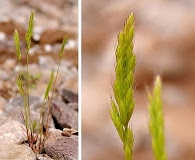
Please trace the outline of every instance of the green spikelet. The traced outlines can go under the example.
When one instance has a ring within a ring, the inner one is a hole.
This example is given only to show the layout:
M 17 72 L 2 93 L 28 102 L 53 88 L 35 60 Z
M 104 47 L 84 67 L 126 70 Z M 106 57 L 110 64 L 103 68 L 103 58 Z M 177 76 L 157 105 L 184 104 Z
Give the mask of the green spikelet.
M 134 140 L 133 133 L 131 129 L 130 127 L 129 129 L 129 122 L 132 115 L 134 109 L 133 88 L 133 79 L 136 61 L 136 57 L 133 53 L 133 48 L 134 26 L 134 17 L 132 13 L 127 20 L 124 27 L 124 30 L 119 33 L 118 38 L 118 45 L 116 51 L 116 64 L 115 68 L 116 78 L 113 86 L 114 98 L 112 98 L 111 103 L 112 108 L 111 108 L 110 112 L 112 120 L 121 139 L 123 143 L 125 160 L 131 160 L 132 158 L 132 152 Z
M 21 95 L 24 96 L 25 94 L 23 87 L 23 83 L 21 77 L 19 75 L 16 80 L 17 82 L 18 87 Z
M 34 11 L 32 11 L 30 17 L 28 25 L 28 29 L 25 36 L 26 41 L 27 45 L 27 55 L 29 50 L 30 50 L 31 40 L 33 35 L 34 21 Z
M 157 76 L 155 82 L 154 87 L 153 94 L 148 93 L 149 105 L 149 112 L 150 116 L 149 125 L 150 132 L 152 139 L 152 146 L 155 157 L 156 160 L 166 160 L 167 158 L 165 148 L 164 128 L 164 124 L 162 106 L 162 96 L 161 89 L 162 91 L 161 81 L 159 76 Z
M 60 53 L 60 62 L 61 60 L 63 55 L 65 44 L 67 43 L 68 37 L 69 36 L 65 35 L 63 40 L 62 43 Z
M 15 30 L 14 33 L 14 38 L 15 44 L 17 55 L 18 61 L 20 62 L 21 57 L 20 44 L 19 36 L 17 30 Z

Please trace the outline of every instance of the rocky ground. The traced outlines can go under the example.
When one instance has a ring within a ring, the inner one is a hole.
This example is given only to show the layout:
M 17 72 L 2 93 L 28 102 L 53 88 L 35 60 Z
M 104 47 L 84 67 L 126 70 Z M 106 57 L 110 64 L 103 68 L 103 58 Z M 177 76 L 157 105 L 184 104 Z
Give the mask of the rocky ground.
M 78 42 L 77 38 L 78 22 L 78 5 L 77 1 L 71 0 L 59 0 L 55 2 L 51 0 L 35 1 L 20 0 L 16 1 L 8 0 L 1 0 L 0 11 L 0 97 L 0 138 L 2 143 L 0 145 L 0 159 L 11 160 L 23 160 L 37 159 L 41 160 L 64 159 L 78 159 L 78 74 Z M 25 54 L 24 54 L 26 46 L 24 38 L 28 23 L 29 16 L 32 9 L 35 9 L 35 25 L 32 43 L 32 47 L 30 51 L 29 62 L 31 94 L 30 99 L 30 105 L 32 117 L 38 119 L 42 100 L 50 75 L 52 69 L 57 70 L 59 56 L 58 54 L 61 46 L 61 42 L 65 34 L 67 34 L 69 38 L 65 48 L 64 54 L 59 73 L 55 92 L 51 110 L 52 118 L 51 128 L 49 129 L 50 136 L 45 145 L 43 154 L 35 155 L 29 147 L 25 144 L 26 138 L 24 135 L 24 124 L 21 112 L 23 105 L 23 101 L 19 93 L 16 82 L 16 77 L 19 73 L 13 37 L 14 29 L 17 29 L 19 33 L 21 42 L 22 60 L 23 67 L 25 67 Z M 64 128 L 75 128 L 74 135 L 73 135 L 66 131 L 63 131 Z
M 148 115 L 146 86 L 151 89 L 156 73 L 161 75 L 163 82 L 163 96 L 165 119 L 166 146 L 169 159 L 184 159 L 193 160 L 195 157 L 195 145 L 194 140 L 195 128 L 193 127 L 195 108 L 194 110 L 195 103 L 194 99 L 195 91 L 195 65 L 194 61 L 195 55 L 195 22 L 194 18 L 195 12 L 194 10 L 195 4 L 193 0 L 185 1 L 151 1 L 147 0 L 139 1 L 130 1 L 126 0 L 122 1 L 117 0 L 111 1 L 95 1 L 83 0 L 82 29 L 83 27 L 82 38 L 82 104 L 82 158 L 85 160 L 97 160 L 101 159 L 114 160 L 123 159 L 122 145 L 111 121 L 109 113 L 110 101 L 111 85 L 114 79 L 114 52 L 117 42 L 116 38 L 118 32 L 123 26 L 124 21 L 133 10 L 135 17 L 135 26 L 136 30 L 135 37 L 135 53 L 138 58 L 135 76 L 136 83 L 135 100 L 136 101 L 135 110 L 131 124 L 135 134 L 134 157 L 135 160 L 150 160 L 154 159 L 151 148 L 151 142 L 148 127 Z

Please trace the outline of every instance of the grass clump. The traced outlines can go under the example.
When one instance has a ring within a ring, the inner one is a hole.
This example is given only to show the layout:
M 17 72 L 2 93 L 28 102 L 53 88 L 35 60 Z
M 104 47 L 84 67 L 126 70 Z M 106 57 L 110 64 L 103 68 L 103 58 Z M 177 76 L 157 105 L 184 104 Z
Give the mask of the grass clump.
M 131 118 L 134 108 L 133 88 L 134 74 L 135 67 L 136 61 L 136 57 L 133 53 L 133 48 L 134 26 L 134 16 L 132 13 L 128 18 L 124 26 L 124 30 L 120 32 L 118 36 L 118 43 L 116 51 L 116 64 L 115 68 L 116 78 L 114 82 L 113 87 L 114 97 L 111 98 L 111 107 L 112 105 L 110 112 L 111 118 L 114 124 L 122 142 L 123 143 L 124 153 L 125 160 L 131 160 L 132 158 L 133 147 L 134 139 L 133 131 L 132 130 L 129 126 L 129 122 Z
M 23 98 L 24 106 L 22 113 L 25 125 L 25 129 L 28 142 L 29 145 L 35 153 L 41 153 L 45 143 L 45 141 L 47 137 L 51 118 L 50 109 L 51 111 L 51 103 L 53 98 L 53 94 L 54 94 L 57 77 L 58 75 L 61 62 L 64 51 L 65 44 L 67 43 L 67 36 L 64 37 L 59 55 L 60 59 L 58 64 L 58 68 L 56 74 L 55 74 L 53 69 L 50 76 L 50 79 L 46 89 L 42 103 L 42 107 L 40 110 L 40 115 L 39 120 L 33 120 L 31 116 L 31 112 L 29 102 L 30 95 L 29 91 L 30 85 L 30 78 L 29 67 L 29 52 L 31 45 L 31 40 L 33 35 L 34 21 L 34 11 L 32 11 L 30 17 L 28 25 L 28 29 L 25 36 L 26 44 L 27 48 L 25 53 L 26 57 L 26 67 L 25 71 L 21 71 L 21 56 L 20 43 L 19 36 L 17 30 L 15 30 L 14 35 L 17 57 L 18 60 L 20 73 L 16 80 L 20 93 Z M 24 80 L 24 72 L 26 77 Z M 50 93 L 51 91 L 51 95 L 50 97 Z
M 164 128 L 164 123 L 162 105 L 162 88 L 161 81 L 159 76 L 157 76 L 155 81 L 154 88 L 152 95 L 149 93 L 148 92 L 149 108 L 149 112 L 150 116 L 149 125 L 150 132 L 152 139 L 152 146 L 155 157 L 156 160 L 167 160 L 167 158 L 165 149 L 165 145 Z

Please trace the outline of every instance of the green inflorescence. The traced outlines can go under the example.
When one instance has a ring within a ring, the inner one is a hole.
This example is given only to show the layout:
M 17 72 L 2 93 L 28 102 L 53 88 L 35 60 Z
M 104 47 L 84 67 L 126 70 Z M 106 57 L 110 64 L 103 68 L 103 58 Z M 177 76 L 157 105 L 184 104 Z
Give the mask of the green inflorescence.
M 155 157 L 156 160 L 166 160 L 167 158 L 165 148 L 164 128 L 164 123 L 162 107 L 162 96 L 161 89 L 162 91 L 161 81 L 159 76 L 157 76 L 154 86 L 153 94 L 148 93 L 149 105 L 149 111 L 150 115 L 149 126 L 150 132 L 152 139 L 152 146 Z
M 129 122 L 131 118 L 134 108 L 133 88 L 134 78 L 134 73 L 136 61 L 136 57 L 133 52 L 133 47 L 134 47 L 133 43 L 134 31 L 134 16 L 132 13 L 128 18 L 125 24 L 124 29 L 124 30 L 119 33 L 118 38 L 118 43 L 116 51 L 116 64 L 115 68 L 116 78 L 114 82 L 113 87 L 114 96 L 111 100 L 111 107 L 112 105 L 110 112 L 111 118 L 114 124 L 122 142 L 123 143 L 124 153 L 125 160 L 131 160 L 132 158 L 133 147 L 134 139 L 133 131 L 132 130 L 129 126 Z

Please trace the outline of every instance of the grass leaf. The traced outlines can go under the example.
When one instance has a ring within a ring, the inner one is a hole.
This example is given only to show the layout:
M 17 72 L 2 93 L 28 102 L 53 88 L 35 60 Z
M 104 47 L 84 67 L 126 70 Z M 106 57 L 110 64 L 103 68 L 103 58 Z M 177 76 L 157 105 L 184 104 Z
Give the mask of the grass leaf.
M 54 78 L 54 71 L 52 70 L 50 77 L 50 79 L 45 92 L 44 98 L 43 102 L 44 101 L 48 98 L 50 90 L 51 90 L 53 84 Z
M 36 128 L 37 124 L 36 120 L 35 119 L 32 123 L 32 129 L 34 130 Z

